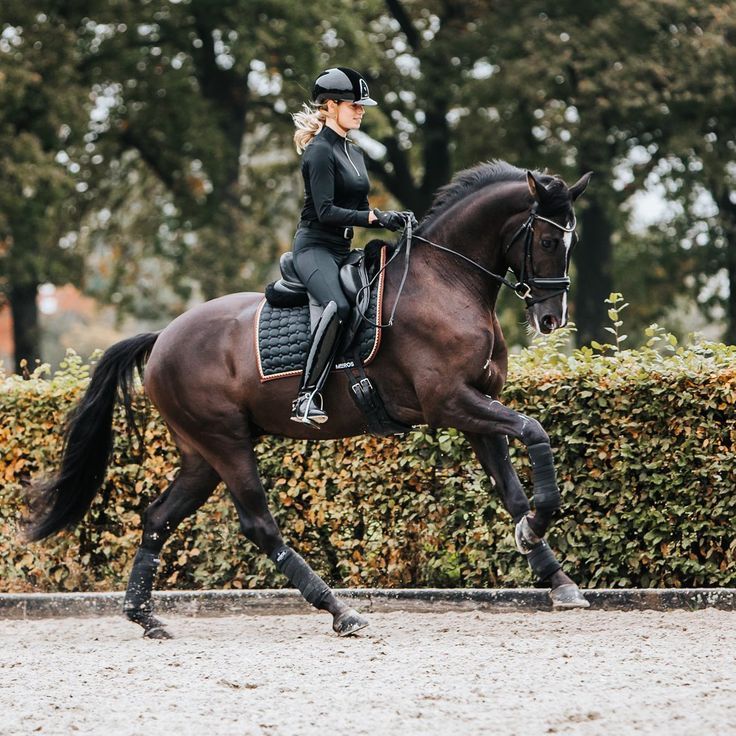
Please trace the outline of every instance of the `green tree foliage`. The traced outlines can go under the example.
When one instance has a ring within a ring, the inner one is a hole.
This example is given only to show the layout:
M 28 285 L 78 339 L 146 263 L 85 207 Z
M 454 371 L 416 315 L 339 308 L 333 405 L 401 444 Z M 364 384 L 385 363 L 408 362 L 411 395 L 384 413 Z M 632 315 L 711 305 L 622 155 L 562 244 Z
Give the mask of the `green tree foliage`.
M 86 185 L 79 179 L 79 167 L 65 150 L 81 141 L 87 122 L 86 90 L 78 83 L 77 68 L 79 60 L 74 31 L 53 10 L 42 12 L 30 8 L 28 3 L 12 0 L 3 4 L 2 24 L 0 28 L 0 302 L 4 299 L 10 304 L 14 325 L 16 367 L 22 360 L 31 361 L 40 357 L 36 307 L 37 286 L 46 280 L 60 283 L 81 278 L 82 261 L 73 238 L 64 238 L 78 223 L 80 211 L 79 195 Z
M 696 44 L 679 68 L 683 75 L 682 105 L 672 113 L 675 118 L 688 120 L 689 126 L 676 126 L 668 157 L 660 163 L 660 177 L 667 186 L 670 198 L 679 203 L 679 213 L 673 235 L 680 240 L 696 266 L 684 284 L 697 300 L 708 318 L 725 320 L 726 325 L 725 340 L 730 343 L 736 343 L 736 108 L 733 103 L 733 70 L 736 66 L 736 2 L 722 2 L 698 6 L 699 31 Z
M 678 138 L 694 138 L 693 89 L 711 98 L 718 80 L 703 79 L 699 59 L 710 56 L 709 46 L 702 43 L 705 28 L 713 21 L 709 3 L 643 3 L 626 0 L 614 3 L 559 3 L 544 9 L 533 3 L 523 5 L 525 21 L 513 27 L 525 56 L 517 60 L 513 77 L 522 95 L 530 98 L 536 120 L 532 133 L 539 141 L 539 150 L 545 162 L 572 169 L 577 174 L 593 169 L 597 175 L 582 205 L 581 229 L 584 240 L 576 255 L 577 277 L 574 299 L 576 320 L 582 344 L 601 337 L 605 319 L 599 297 L 612 289 L 614 273 L 614 246 L 626 233 L 623 204 L 642 186 L 648 173 L 671 151 Z M 654 260 L 640 252 L 639 273 L 647 273 L 641 261 L 654 266 Z M 630 272 L 627 279 L 634 280 L 636 272 Z
M 735 217 L 731 201 L 733 117 L 728 69 L 733 67 L 733 3 L 665 2 L 528 3 L 433 0 L 316 0 L 310 4 L 286 0 L 87 1 L 51 4 L 43 17 L 11 1 L 3 33 L 0 127 L 4 161 L 2 264 L 5 291 L 44 279 L 81 281 L 80 255 L 88 256 L 86 289 L 146 318 L 179 312 L 190 300 L 264 286 L 280 253 L 288 247 L 301 202 L 301 187 L 289 113 L 300 108 L 319 68 L 346 63 L 365 71 L 380 108 L 370 110 L 358 139 L 365 147 L 375 186 L 374 202 L 426 211 L 433 192 L 457 170 L 496 156 L 521 166 L 547 167 L 571 181 L 590 168 L 597 174 L 580 208 L 583 241 L 576 254 L 574 314 L 583 343 L 602 335 L 602 297 L 616 286 L 642 298 L 631 305 L 643 322 L 660 317 L 682 290 L 677 282 L 703 255 L 700 289 L 718 269 L 736 271 L 729 262 Z M 685 202 L 677 244 L 670 230 L 654 229 L 644 237 L 630 231 L 626 206 L 654 174 L 673 185 L 669 195 Z M 698 187 L 718 202 L 718 217 L 708 220 L 708 249 L 689 248 Z M 23 176 L 43 183 L 35 197 L 23 196 Z M 35 228 L 34 245 L 9 247 Z M 34 267 L 19 264 L 32 252 L 44 253 Z M 82 214 L 85 219 L 72 238 L 62 238 Z M 21 145 L 18 132 L 34 136 L 35 144 Z M 38 105 L 38 114 L 23 117 L 23 106 Z
M 296 157 L 286 146 L 292 124 L 287 112 L 305 97 L 304 92 L 288 82 L 296 66 L 313 76 L 320 63 L 314 28 L 319 28 L 325 7 L 274 0 L 222 3 L 203 0 L 175 4 L 163 0 L 144 3 L 119 1 L 101 6 L 75 20 L 85 30 L 85 72 L 95 94 L 106 100 L 108 115 L 96 141 L 113 155 L 117 177 L 133 177 L 154 199 L 137 203 L 130 198 L 123 219 L 112 205 L 103 232 L 92 233 L 96 242 L 122 241 L 132 220 L 136 238 L 123 246 L 143 259 L 167 257 L 174 270 L 166 269 L 184 298 L 194 277 L 205 299 L 245 288 L 261 287 L 280 250 L 288 243 L 299 203 Z M 136 265 L 130 260 L 106 285 L 109 291 L 133 305 L 130 295 L 136 284 Z M 151 173 L 161 185 L 158 189 L 149 181 Z M 164 213 L 156 224 L 155 207 Z M 115 187 L 108 188 L 115 203 Z

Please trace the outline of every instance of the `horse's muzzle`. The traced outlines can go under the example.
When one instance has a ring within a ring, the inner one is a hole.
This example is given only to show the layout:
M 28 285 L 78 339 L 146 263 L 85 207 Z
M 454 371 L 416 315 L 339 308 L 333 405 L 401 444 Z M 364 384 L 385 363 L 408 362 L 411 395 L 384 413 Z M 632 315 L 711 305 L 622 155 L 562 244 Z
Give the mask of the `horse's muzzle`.
M 552 332 L 559 327 L 560 327 L 561 323 L 559 319 L 554 315 L 549 314 L 545 314 L 540 321 L 540 329 L 543 334 L 548 334 Z

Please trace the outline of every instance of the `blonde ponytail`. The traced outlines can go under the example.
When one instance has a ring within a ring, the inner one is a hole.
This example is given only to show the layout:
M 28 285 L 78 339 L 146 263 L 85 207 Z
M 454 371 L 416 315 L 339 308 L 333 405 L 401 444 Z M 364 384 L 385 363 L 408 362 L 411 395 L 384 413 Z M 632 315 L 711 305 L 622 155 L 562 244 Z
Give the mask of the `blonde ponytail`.
M 300 112 L 292 114 L 293 121 L 297 129 L 294 135 L 294 141 L 297 152 L 301 154 L 314 136 L 321 130 L 327 118 L 326 112 L 327 110 L 326 105 L 319 106 L 305 103 Z

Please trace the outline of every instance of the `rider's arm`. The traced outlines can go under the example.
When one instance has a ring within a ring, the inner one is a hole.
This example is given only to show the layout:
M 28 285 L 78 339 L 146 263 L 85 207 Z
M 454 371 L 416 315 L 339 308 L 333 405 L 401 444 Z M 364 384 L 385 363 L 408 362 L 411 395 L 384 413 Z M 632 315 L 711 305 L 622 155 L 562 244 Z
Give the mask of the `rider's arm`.
M 372 221 L 371 217 L 372 213 L 369 209 L 364 210 L 360 209 L 353 210 L 340 207 L 334 204 L 335 165 L 333 155 L 321 155 L 310 158 L 308 171 L 311 195 L 320 223 L 337 226 L 348 226 L 353 225 L 368 227 Z

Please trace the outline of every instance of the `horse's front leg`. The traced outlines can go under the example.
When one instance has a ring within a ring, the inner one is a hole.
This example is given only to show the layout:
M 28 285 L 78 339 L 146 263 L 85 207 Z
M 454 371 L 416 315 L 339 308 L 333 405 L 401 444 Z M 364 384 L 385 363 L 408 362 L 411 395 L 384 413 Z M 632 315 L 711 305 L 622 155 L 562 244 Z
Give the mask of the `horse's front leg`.
M 505 507 L 515 522 L 515 536 L 517 548 L 526 558 L 538 580 L 539 586 L 550 587 L 550 597 L 555 608 L 587 608 L 589 604 L 583 597 L 574 581 L 565 573 L 549 547 L 531 528 L 534 518 L 530 511 L 529 502 L 509 457 L 507 436 L 498 435 L 481 435 L 466 433 L 468 439 L 485 471 L 493 480 Z
M 574 582 L 566 575 L 546 541 L 544 536 L 561 501 L 549 439 L 539 422 L 505 406 L 498 401 L 469 386 L 465 386 L 460 391 L 446 399 L 434 420 L 465 431 L 483 467 L 495 481 L 505 506 L 516 523 L 515 535 L 517 547 L 525 556 L 539 583 L 551 587 L 550 597 L 555 608 L 581 608 L 589 605 Z M 532 465 L 535 511 L 531 514 L 529 503 L 509 459 L 507 437 L 516 438 L 524 444 L 529 454 Z

